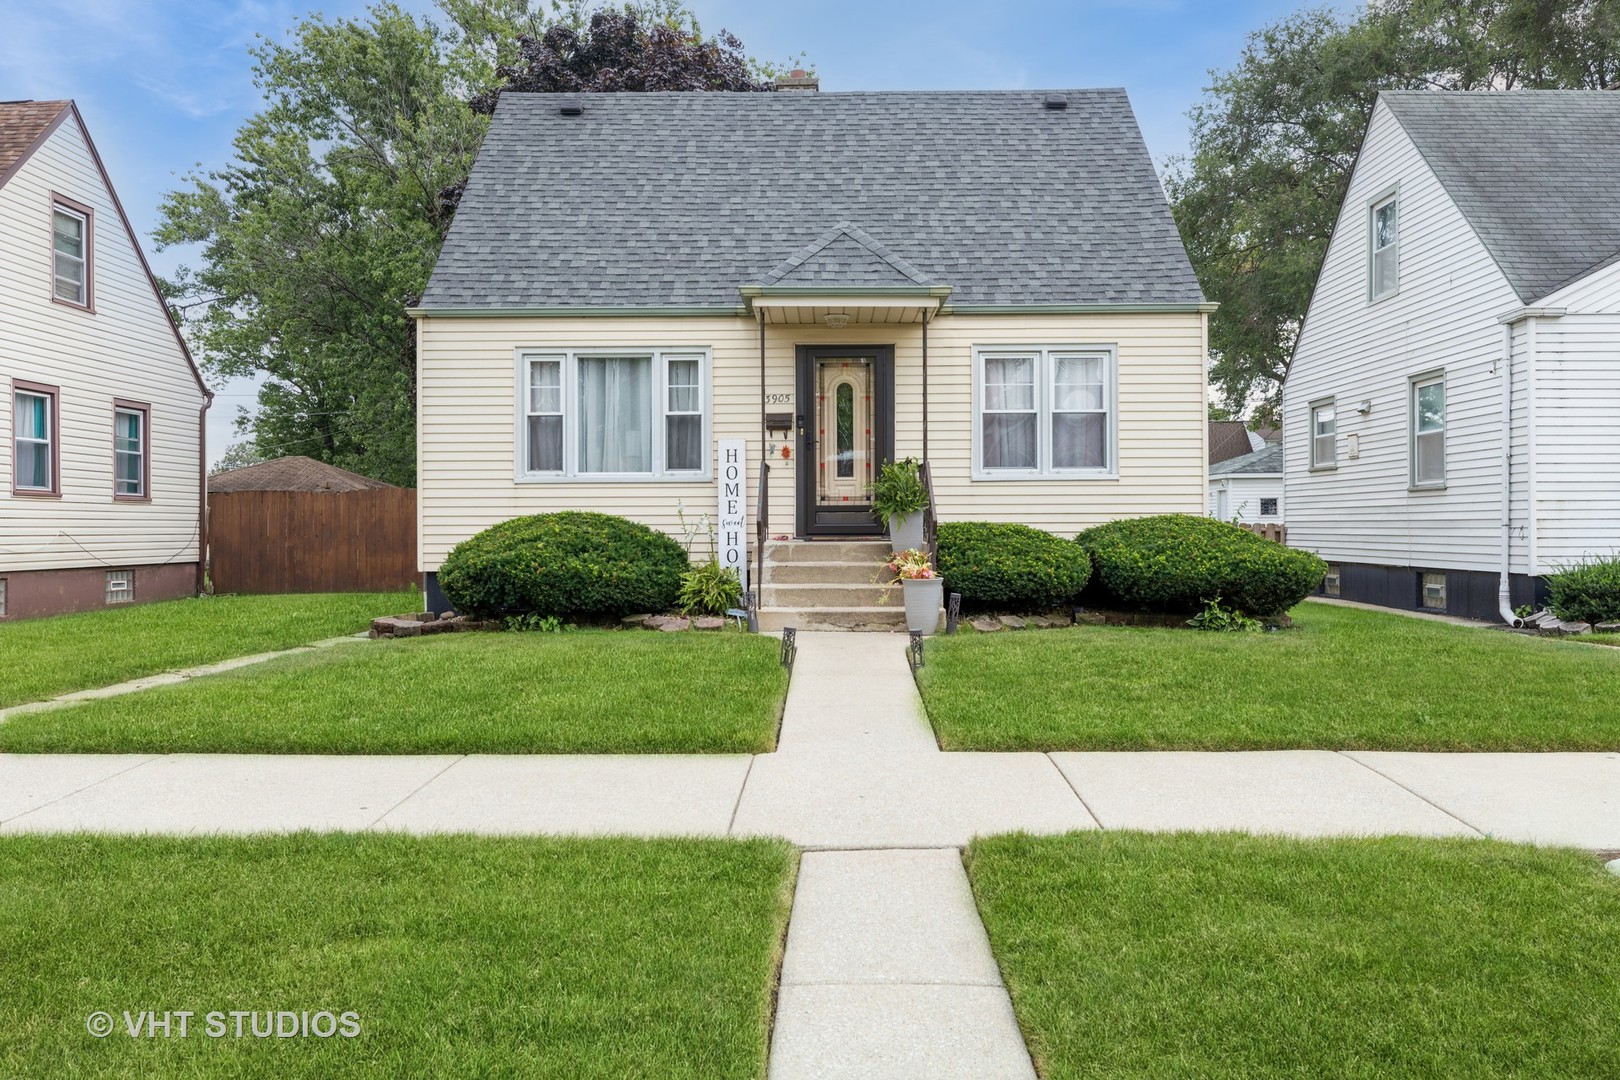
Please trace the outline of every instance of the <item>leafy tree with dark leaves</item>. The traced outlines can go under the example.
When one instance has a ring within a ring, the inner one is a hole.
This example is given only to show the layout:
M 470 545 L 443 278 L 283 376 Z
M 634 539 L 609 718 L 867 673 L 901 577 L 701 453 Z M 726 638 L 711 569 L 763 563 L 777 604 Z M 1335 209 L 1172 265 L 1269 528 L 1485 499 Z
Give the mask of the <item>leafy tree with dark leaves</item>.
M 1221 305 L 1210 322 L 1211 380 L 1230 411 L 1275 421 L 1280 387 L 1377 93 L 1380 89 L 1485 90 L 1520 88 L 1614 88 L 1620 85 L 1620 0 L 1383 0 L 1348 18 L 1328 9 L 1303 10 L 1253 34 L 1234 69 L 1215 73 L 1203 101 L 1192 110 L 1191 156 L 1172 163 L 1165 183 L 1184 240 L 1207 297 Z
M 728 33 L 707 40 L 677 0 L 663 0 L 597 11 L 582 0 L 546 7 L 543 0 L 439 0 L 447 24 L 418 17 L 385 0 L 358 19 L 328 20 L 316 14 L 298 25 L 286 43 L 264 41 L 252 51 L 265 107 L 237 131 L 231 165 L 195 175 L 164 199 L 157 246 L 195 246 L 199 265 L 183 267 L 165 289 L 206 369 L 215 376 L 261 376 L 257 413 L 237 419 L 262 457 L 302 454 L 396 484 L 412 485 L 415 478 L 415 337 L 404 311 L 423 291 L 484 133 L 498 88 L 560 85 L 575 90 L 761 89 L 769 69 L 746 58 Z

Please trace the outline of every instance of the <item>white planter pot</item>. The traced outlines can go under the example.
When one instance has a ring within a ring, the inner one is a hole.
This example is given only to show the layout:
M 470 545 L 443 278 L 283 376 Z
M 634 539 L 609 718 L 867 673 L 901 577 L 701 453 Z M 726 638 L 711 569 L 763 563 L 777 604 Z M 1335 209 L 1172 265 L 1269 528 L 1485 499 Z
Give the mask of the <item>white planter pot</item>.
M 937 632 L 943 600 L 943 578 L 936 577 L 931 579 L 904 579 L 902 583 L 908 629 L 930 635 Z
M 897 552 L 922 548 L 924 540 L 924 512 L 918 511 L 909 514 L 889 516 L 888 523 L 892 549 Z

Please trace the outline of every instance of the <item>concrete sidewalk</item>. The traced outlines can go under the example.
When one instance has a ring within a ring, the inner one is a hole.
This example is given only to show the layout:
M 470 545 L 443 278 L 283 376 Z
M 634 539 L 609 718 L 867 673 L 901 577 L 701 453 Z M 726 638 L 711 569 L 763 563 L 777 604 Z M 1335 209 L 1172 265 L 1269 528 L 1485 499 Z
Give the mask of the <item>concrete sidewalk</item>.
M 0 755 L 0 831 L 241 832 L 302 829 L 395 829 L 416 832 L 783 836 L 808 849 L 955 848 L 976 836 L 1016 830 L 1047 833 L 1078 829 L 1245 830 L 1307 836 L 1350 834 L 1470 835 L 1599 849 L 1620 849 L 1620 753 L 1438 754 L 1324 751 L 1104 753 L 941 753 L 923 715 L 898 635 L 804 633 L 776 753 L 756 756 L 591 756 Z

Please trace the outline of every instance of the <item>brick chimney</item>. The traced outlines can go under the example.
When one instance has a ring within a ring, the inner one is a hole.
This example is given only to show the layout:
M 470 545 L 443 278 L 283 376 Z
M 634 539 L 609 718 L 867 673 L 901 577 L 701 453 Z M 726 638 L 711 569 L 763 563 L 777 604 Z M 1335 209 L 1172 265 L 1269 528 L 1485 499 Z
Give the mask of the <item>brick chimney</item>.
M 781 91 L 794 91 L 815 92 L 819 91 L 819 81 L 818 77 L 808 74 L 803 68 L 794 68 L 789 75 L 780 75 L 776 77 L 776 90 Z

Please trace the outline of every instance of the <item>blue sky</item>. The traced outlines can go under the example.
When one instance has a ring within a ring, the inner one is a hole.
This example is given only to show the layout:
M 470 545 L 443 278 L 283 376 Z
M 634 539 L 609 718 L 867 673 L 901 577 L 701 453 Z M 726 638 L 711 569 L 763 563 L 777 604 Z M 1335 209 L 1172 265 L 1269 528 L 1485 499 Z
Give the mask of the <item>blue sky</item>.
M 1151 152 L 1157 162 L 1186 150 L 1188 110 L 1200 96 L 1210 69 L 1233 65 L 1249 32 L 1301 6 L 1300 0 L 1140 0 L 860 2 L 853 0 L 688 0 L 706 32 L 735 32 L 751 55 L 776 61 L 806 53 L 825 90 L 1124 86 L 1129 92 Z M 257 36 L 280 38 L 308 11 L 322 11 L 329 17 L 359 15 L 365 0 L 193 0 L 36 0 L 26 6 L 11 3 L 0 36 L 0 99 L 75 97 L 127 210 L 159 274 L 171 270 L 184 253 L 154 251 L 148 239 L 162 194 L 178 185 L 186 172 L 227 162 L 234 129 L 259 105 L 247 50 Z M 215 385 L 218 396 L 208 432 L 212 458 L 235 438 L 231 425 L 238 407 L 253 405 L 253 385 L 241 381 Z M 400 0 L 405 9 L 431 12 L 432 0 Z

